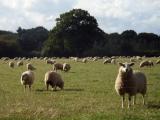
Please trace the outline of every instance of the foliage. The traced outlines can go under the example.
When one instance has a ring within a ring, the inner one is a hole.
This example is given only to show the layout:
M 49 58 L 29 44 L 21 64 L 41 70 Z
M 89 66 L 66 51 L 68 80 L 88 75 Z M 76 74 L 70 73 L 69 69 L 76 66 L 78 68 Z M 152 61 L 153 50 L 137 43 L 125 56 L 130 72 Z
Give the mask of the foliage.
M 53 52 L 47 52 L 49 51 L 44 52 L 47 54 L 48 53 L 51 55 L 57 56 L 58 54 L 61 56 L 66 56 L 70 55 L 77 56 L 82 56 L 84 51 L 88 50 L 92 47 L 94 43 L 101 40 L 101 39 L 105 39 L 103 37 L 104 32 L 98 28 L 98 25 L 96 19 L 87 12 L 87 11 L 79 9 L 74 9 L 70 11 L 62 14 L 61 14 L 59 18 L 56 19 L 56 26 L 50 31 L 50 35 L 48 41 L 49 43 L 53 43 L 51 44 L 47 44 L 46 42 L 46 47 L 50 49 L 48 50 Z

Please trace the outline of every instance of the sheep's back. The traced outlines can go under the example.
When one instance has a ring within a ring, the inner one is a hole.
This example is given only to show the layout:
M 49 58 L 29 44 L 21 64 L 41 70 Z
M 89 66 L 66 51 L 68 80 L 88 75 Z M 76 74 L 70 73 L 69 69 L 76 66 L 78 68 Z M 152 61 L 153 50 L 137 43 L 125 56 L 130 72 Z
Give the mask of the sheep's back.
M 32 85 L 34 81 L 34 73 L 31 71 L 27 71 L 23 73 L 22 72 L 21 80 L 21 84 L 26 85 Z
M 138 93 L 142 93 L 145 94 L 147 89 L 147 81 L 146 77 L 144 73 L 138 71 L 134 71 L 133 76 L 134 74 L 134 78 L 136 82 L 136 86 L 137 90 Z

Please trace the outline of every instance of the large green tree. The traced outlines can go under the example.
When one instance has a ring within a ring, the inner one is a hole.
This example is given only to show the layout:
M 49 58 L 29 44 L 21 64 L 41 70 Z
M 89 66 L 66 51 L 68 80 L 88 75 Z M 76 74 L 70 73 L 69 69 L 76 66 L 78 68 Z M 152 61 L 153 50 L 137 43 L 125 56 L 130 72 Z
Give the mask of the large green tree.
M 43 52 L 45 55 L 64 56 L 74 55 L 75 56 L 82 56 L 84 52 L 85 51 L 92 48 L 92 47 L 95 42 L 100 43 L 100 40 L 102 40 L 104 36 L 104 32 L 100 29 L 99 30 L 98 25 L 96 19 L 92 16 L 86 11 L 81 9 L 74 9 L 70 11 L 62 14 L 61 14 L 59 18 L 56 19 L 56 26 L 50 31 L 49 38 L 45 45 Z

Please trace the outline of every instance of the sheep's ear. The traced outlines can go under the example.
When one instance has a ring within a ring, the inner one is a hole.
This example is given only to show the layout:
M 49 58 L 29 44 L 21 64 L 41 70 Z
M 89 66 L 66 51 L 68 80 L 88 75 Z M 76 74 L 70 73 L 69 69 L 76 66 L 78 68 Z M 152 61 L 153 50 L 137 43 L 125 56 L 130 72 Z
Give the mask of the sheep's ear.
M 134 64 L 135 63 L 130 63 L 129 66 L 133 66 Z
M 120 66 L 126 66 L 122 63 L 119 63 Z

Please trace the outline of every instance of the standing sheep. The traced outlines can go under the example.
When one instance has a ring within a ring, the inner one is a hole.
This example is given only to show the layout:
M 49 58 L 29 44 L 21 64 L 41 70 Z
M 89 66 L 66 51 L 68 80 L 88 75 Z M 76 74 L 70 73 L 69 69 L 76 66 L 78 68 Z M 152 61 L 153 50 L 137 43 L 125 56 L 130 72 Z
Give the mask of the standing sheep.
M 143 97 L 143 104 L 145 104 L 145 97 L 144 99 L 147 89 L 147 82 L 145 74 L 141 72 L 136 72 L 132 70 L 131 66 L 135 65 L 133 64 L 135 63 L 119 63 L 120 66 L 118 75 L 117 76 L 115 83 L 115 89 L 118 94 L 122 97 L 122 109 L 124 106 L 124 101 L 126 92 L 128 95 L 128 108 L 130 107 L 131 103 L 131 97 L 134 96 L 133 105 L 135 104 L 136 95 L 137 93 L 141 93 Z
M 152 61 L 145 60 L 141 62 L 139 66 L 140 68 L 146 66 L 150 66 L 150 67 L 154 65 Z
M 63 64 L 59 63 L 55 63 L 53 67 L 53 68 L 55 71 L 59 70 L 63 70 Z
M 31 63 L 27 63 L 29 64 L 26 64 L 27 70 L 35 70 L 36 69 Z
M 158 60 L 157 59 L 156 64 L 160 64 L 160 60 Z
M 12 61 L 9 62 L 9 67 L 12 68 L 14 68 L 14 62 Z
M 17 66 L 23 66 L 23 61 L 18 61 L 17 64 Z
M 49 85 L 53 88 L 55 88 L 55 91 L 57 87 L 61 88 L 62 90 L 64 86 L 64 82 L 61 77 L 60 74 L 57 73 L 53 71 L 49 71 L 47 72 L 46 72 L 44 80 L 45 84 L 47 88 L 47 91 L 49 89 Z
M 23 72 L 21 76 L 21 84 L 25 86 L 25 91 L 27 87 L 28 84 L 30 92 L 31 90 L 31 85 L 33 84 L 35 77 L 34 76 L 34 72 L 29 70 L 24 72 Z
M 54 60 L 46 60 L 47 65 L 48 64 L 52 64 L 51 65 L 57 62 Z
M 63 71 L 68 72 L 71 68 L 70 64 L 66 63 L 64 63 L 63 66 Z

